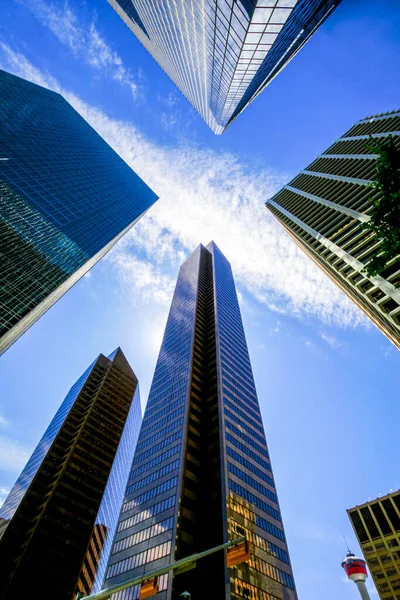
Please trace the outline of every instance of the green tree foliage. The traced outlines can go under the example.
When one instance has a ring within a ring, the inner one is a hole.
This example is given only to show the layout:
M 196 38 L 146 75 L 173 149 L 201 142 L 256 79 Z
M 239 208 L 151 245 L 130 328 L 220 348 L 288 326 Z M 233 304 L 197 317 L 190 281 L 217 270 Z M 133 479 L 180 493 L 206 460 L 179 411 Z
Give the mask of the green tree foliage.
M 370 213 L 371 220 L 364 224 L 364 228 L 374 233 L 382 241 L 373 254 L 364 270 L 370 277 L 378 274 L 383 270 L 387 262 L 400 253 L 400 151 L 396 148 L 392 135 L 384 141 L 371 137 L 367 145 L 369 152 L 377 155 L 376 170 L 376 179 L 371 185 L 378 193 L 372 197 L 373 207 Z

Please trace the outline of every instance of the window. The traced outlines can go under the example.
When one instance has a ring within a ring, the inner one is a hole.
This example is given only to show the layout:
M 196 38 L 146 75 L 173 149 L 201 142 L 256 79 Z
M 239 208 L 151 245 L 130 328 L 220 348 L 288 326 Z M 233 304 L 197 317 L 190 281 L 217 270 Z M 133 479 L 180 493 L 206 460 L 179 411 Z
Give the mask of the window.
M 228 471 L 262 494 L 277 504 L 277 498 L 275 494 L 263 486 L 255 480 L 235 466 L 232 463 L 228 462 Z
M 229 456 L 238 462 L 245 467 L 245 468 L 253 473 L 273 487 L 275 487 L 273 479 L 243 457 L 233 450 L 228 446 L 226 447 L 227 455 Z M 266 465 L 268 464 L 264 461 L 262 461 Z
M 181 444 L 179 444 L 166 451 L 157 457 L 146 463 L 140 467 L 131 472 L 130 479 L 131 479 L 144 472 L 148 470 L 166 460 L 170 457 L 180 452 Z
M 236 493 L 243 498 L 263 511 L 271 516 L 276 520 L 281 521 L 281 517 L 279 512 L 268 504 L 257 497 L 253 494 L 249 492 L 235 482 L 229 479 L 229 489 Z
M 288 554 L 283 550 L 271 542 L 259 535 L 239 524 L 231 518 L 229 525 L 230 531 L 234 536 L 240 537 L 244 536 L 256 546 L 260 548 L 266 552 L 274 556 L 283 562 L 289 564 Z
M 239 499 L 230 494 L 228 502 L 229 502 L 228 506 L 234 511 L 243 516 L 265 531 L 276 537 L 282 541 L 286 541 L 283 532 L 283 531 L 265 519 L 256 514 L 251 510 L 242 504 Z
M 171 542 L 167 542 L 154 547 L 123 560 L 109 566 L 106 577 L 110 578 L 130 570 L 134 569 L 139 566 L 149 563 L 168 555 L 171 551 Z
M 112 554 L 119 552 L 163 533 L 172 529 L 174 520 L 172 516 L 170 518 L 155 524 L 151 526 L 141 530 L 131 535 L 121 539 L 115 542 L 113 547 Z
M 160 469 L 152 473 L 146 477 L 138 481 L 134 484 L 127 487 L 126 492 L 126 496 L 134 492 L 152 482 L 177 469 L 179 465 L 179 461 L 177 460 L 173 462 L 166 465 Z
M 293 578 L 288 574 L 267 562 L 252 554 L 249 561 L 249 566 L 259 572 L 273 579 L 294 590 L 294 585 Z
M 265 468 L 266 470 L 271 471 L 271 466 L 264 460 L 256 454 L 250 449 L 228 433 L 226 433 L 226 440 L 243 452 L 256 462 Z M 267 452 L 264 452 L 264 455 L 268 456 Z M 229 448 L 229 446 L 226 447 Z
M 235 594 L 242 598 L 247 598 L 253 600 L 280 600 L 277 597 L 256 587 L 255 586 L 235 577 L 234 584 L 234 588 Z

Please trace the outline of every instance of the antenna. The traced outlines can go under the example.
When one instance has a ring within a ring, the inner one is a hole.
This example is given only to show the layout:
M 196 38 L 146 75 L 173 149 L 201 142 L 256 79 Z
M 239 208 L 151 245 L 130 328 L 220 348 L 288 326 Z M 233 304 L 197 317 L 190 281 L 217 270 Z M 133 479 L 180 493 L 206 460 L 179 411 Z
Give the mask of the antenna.
M 346 539 L 344 535 L 343 534 L 343 538 L 345 542 L 345 544 L 349 553 L 350 553 L 350 550 Z

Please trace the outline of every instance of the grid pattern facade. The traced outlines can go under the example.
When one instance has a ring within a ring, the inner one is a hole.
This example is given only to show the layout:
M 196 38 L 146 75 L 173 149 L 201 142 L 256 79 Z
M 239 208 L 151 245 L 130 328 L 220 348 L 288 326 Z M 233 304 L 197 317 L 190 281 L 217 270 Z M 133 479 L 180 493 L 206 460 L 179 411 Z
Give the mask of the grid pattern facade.
M 381 600 L 400 600 L 400 490 L 383 497 L 348 510 L 349 517 Z
M 253 559 L 247 564 L 227 569 L 222 553 L 200 560 L 195 569 L 167 578 L 158 596 L 162 599 L 178 598 L 185 589 L 207 598 L 207 585 L 212 578 L 216 597 L 234 599 L 243 597 L 293 600 L 297 598 L 274 481 L 231 268 L 228 261 L 213 242 L 206 247 L 200 246 L 181 267 L 152 384 L 104 584 L 106 588 L 194 553 L 243 535 L 250 540 Z M 124 591 L 123 600 L 138 598 L 138 587 Z
M 378 248 L 381 242 L 375 234 L 364 229 L 363 224 L 369 221 L 374 198 L 379 192 L 371 188 L 371 183 L 375 178 L 376 155 L 371 154 L 366 146 L 370 136 L 384 141 L 391 135 L 398 149 L 400 149 L 400 111 L 370 117 L 358 122 L 269 201 L 267 207 L 299 245 L 367 315 L 382 332 L 400 349 L 400 342 L 400 256 L 395 257 L 387 263 L 380 275 L 370 277 L 363 271 L 372 253 Z
M 59 599 L 70 600 L 78 590 L 88 593 L 100 588 L 119 514 L 119 510 L 141 422 L 141 411 L 137 380 L 119 348 L 107 358 L 101 354 L 71 389 L 0 510 L 0 558 L 2 565 L 1 598 L 24 597 L 33 589 L 40 589 L 44 598 L 50 597 L 56 588 Z
M 341 0 L 219 0 L 164 2 L 153 0 L 109 0 L 109 2 L 214 132 L 220 134 L 292 58 L 338 4 Z
M 146 185 L 89 125 L 60 95 L 4 72 L 0 71 L 0 233 L 3 242 L 0 254 L 0 353 L 14 341 L 92 266 L 96 263 L 155 201 L 157 197 Z

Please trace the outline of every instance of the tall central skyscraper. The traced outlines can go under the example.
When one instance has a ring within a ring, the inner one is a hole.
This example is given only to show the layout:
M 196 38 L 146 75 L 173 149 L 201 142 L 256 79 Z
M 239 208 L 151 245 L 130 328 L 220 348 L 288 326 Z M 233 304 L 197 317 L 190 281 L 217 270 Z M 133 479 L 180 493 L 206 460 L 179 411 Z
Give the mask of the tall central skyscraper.
M 98 261 L 107 253 L 157 199 L 154 193 L 72 107 L 61 95 L 4 72 L 0 70 L 0 236 L 2 243 L 0 250 L 0 355 Z
M 199 551 L 209 548 L 246 534 L 251 546 L 251 557 L 248 563 L 228 568 L 222 552 L 198 561 L 196 568 L 180 574 L 162 576 L 159 599 L 178 599 L 184 590 L 192 594 L 192 600 L 207 598 L 214 600 L 247 598 L 263 600 L 293 600 L 297 598 L 277 496 L 231 268 L 226 258 L 212 241 L 206 248 L 200 245 L 181 267 L 152 384 L 106 575 L 105 587 L 116 584 Z M 114 600 L 130 600 L 138 597 L 138 588 L 130 588 L 116 595 Z
M 163 2 L 159 0 L 108 0 L 127 25 L 173 81 L 203 119 L 215 133 L 221 133 L 272 80 L 301 48 L 342 0 L 204 0 L 180 0 L 176 2 Z

